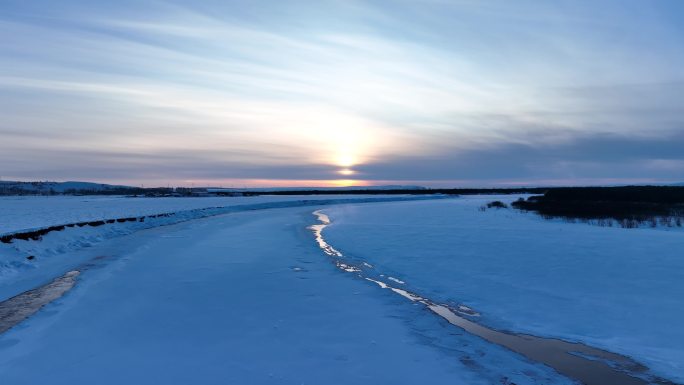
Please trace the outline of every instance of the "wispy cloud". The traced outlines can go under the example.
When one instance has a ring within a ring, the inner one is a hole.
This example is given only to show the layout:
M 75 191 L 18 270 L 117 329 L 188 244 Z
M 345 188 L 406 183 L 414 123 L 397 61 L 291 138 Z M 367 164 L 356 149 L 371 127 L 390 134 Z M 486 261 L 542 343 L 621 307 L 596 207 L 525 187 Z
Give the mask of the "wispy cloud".
M 143 180 L 156 173 L 180 182 L 195 174 L 206 178 L 280 178 L 285 170 L 294 179 L 334 179 L 338 167 L 356 167 L 365 180 L 414 179 L 495 179 L 503 176 L 485 167 L 466 170 L 435 161 L 483 154 L 500 166 L 524 168 L 535 161 L 544 162 L 546 150 L 564 148 L 567 164 L 555 169 L 536 169 L 540 176 L 581 178 L 584 174 L 612 176 L 617 166 L 602 162 L 600 153 L 582 150 L 588 137 L 613 138 L 605 144 L 619 147 L 622 140 L 647 140 L 650 146 L 662 146 L 660 138 L 678 138 L 684 129 L 684 44 L 679 21 L 671 18 L 677 2 L 606 2 L 599 4 L 552 2 L 340 2 L 194 3 L 158 2 L 114 7 L 108 3 L 67 1 L 59 5 L 45 1 L 37 7 L 14 1 L 0 12 L 0 133 L 0 161 L 19 177 L 72 178 L 93 176 L 77 172 L 83 159 L 91 159 L 88 169 L 100 179 Z M 632 161 L 644 166 L 623 177 L 636 176 L 662 160 L 645 153 Z M 594 166 L 591 172 L 572 159 L 578 153 Z M 682 176 L 675 166 L 657 174 L 669 178 Z M 538 157 L 516 156 L 518 150 Z

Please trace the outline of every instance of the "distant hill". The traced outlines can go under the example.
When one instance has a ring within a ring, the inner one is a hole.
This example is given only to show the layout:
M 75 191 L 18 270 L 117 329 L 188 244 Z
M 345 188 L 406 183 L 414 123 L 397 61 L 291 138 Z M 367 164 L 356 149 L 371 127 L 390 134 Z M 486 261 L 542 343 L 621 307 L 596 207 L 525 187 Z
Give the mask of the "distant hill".
M 256 192 L 260 193 L 273 192 L 285 192 L 308 191 L 354 191 L 377 190 L 424 190 L 427 188 L 422 186 L 398 185 L 387 185 L 383 186 L 360 186 L 338 187 L 278 187 L 256 188 L 207 188 L 207 192 Z
M 134 187 L 103 184 L 87 182 L 70 181 L 64 182 L 41 181 L 35 182 L 7 181 L 0 181 L 0 195 L 33 194 L 41 195 L 62 194 L 68 194 L 109 193 L 113 193 L 127 191 L 134 189 Z
M 209 193 L 225 195 L 250 193 L 258 195 L 263 194 L 288 192 L 292 193 L 313 191 L 326 192 L 343 191 L 347 193 L 354 191 L 379 190 L 383 191 L 400 190 L 424 190 L 426 187 L 414 186 L 399 186 L 335 187 L 308 187 L 270 188 L 147 188 L 76 181 L 59 182 L 47 181 L 36 181 L 32 182 L 18 181 L 0 181 L 0 195 L 135 195 L 158 196 L 180 195 L 185 196 L 195 196 Z

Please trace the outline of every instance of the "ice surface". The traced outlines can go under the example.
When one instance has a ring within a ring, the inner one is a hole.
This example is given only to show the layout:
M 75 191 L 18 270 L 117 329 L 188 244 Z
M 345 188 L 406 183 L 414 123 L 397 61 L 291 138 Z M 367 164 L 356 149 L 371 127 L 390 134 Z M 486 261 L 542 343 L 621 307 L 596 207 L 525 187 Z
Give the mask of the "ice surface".
M 371 282 L 353 278 L 337 269 L 317 246 L 306 226 L 314 221 L 309 207 L 235 213 L 144 230 L 102 242 L 87 251 L 110 258 L 97 267 L 83 271 L 75 288 L 24 323 L 0 336 L 0 378 L 3 384 L 167 384 L 464 384 L 570 384 L 567 380 L 504 349 L 454 329 L 429 312 L 381 289 Z
M 382 200 L 423 199 L 427 197 L 393 196 L 327 196 L 273 196 L 218 198 L 154 198 L 94 197 L 13 197 L 0 199 L 4 214 L 1 218 L 6 227 L 15 232 L 25 230 L 28 225 L 31 229 L 44 228 L 49 225 L 74 223 L 74 221 L 89 221 L 131 217 L 148 216 L 131 222 L 113 223 L 100 226 L 68 227 L 60 231 L 53 231 L 41 237 L 39 241 L 15 239 L 10 243 L 0 243 L 0 300 L 8 298 L 75 267 L 80 263 L 94 256 L 89 253 L 78 253 L 81 249 L 89 248 L 106 240 L 123 236 L 144 229 L 239 211 L 317 204 L 329 204 L 333 202 L 365 202 Z
M 477 210 L 482 204 L 494 200 L 509 201 L 518 197 L 491 197 L 465 197 L 454 200 L 376 204 L 362 207 L 352 205 L 323 209 L 333 222 L 323 233 L 329 243 L 346 255 L 373 265 L 376 270 L 405 282 L 406 289 L 439 302 L 464 304 L 480 313 L 481 322 L 500 329 L 578 341 L 637 358 L 661 375 L 684 383 L 684 329 L 681 325 L 684 314 L 684 236 L 682 232 L 659 229 L 622 229 L 544 220 L 535 215 L 508 209 Z

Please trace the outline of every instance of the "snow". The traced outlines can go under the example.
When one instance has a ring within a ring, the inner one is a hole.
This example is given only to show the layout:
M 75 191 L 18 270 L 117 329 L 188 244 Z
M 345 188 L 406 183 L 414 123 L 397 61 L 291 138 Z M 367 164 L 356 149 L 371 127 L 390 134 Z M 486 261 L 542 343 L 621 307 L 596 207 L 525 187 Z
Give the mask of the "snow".
M 127 217 L 147 216 L 141 221 L 108 224 L 96 227 L 70 227 L 60 231 L 53 231 L 43 236 L 40 241 L 14 239 L 11 243 L 0 243 L 0 300 L 13 296 L 53 277 L 56 273 L 69 268 L 74 268 L 85 260 L 73 257 L 75 252 L 84 248 L 90 248 L 108 239 L 116 238 L 142 230 L 211 216 L 249 210 L 351 201 L 356 202 L 365 202 L 382 200 L 421 199 L 426 197 L 394 196 L 329 196 L 292 196 L 282 197 L 274 196 L 207 198 L 161 198 L 89 197 L 85 198 L 71 197 L 24 197 L 20 199 L 3 199 L 0 206 L 4 212 L 2 219 L 6 229 L 17 231 L 25 230 L 28 225 L 31 229 L 44 228 L 50 225 Z M 161 217 L 149 217 L 161 213 L 169 214 Z
M 317 246 L 307 226 L 314 223 L 313 208 L 297 207 L 237 212 L 133 232 L 73 252 L 73 258 L 85 260 L 94 256 L 106 256 L 93 267 L 83 270 L 74 289 L 19 326 L 0 336 L 0 376 L 3 384 L 120 384 L 124 383 L 203 384 L 418 384 L 429 380 L 429 384 L 570 384 L 567 380 L 504 349 L 457 330 L 429 312 L 369 282 L 340 271 Z
M 45 235 L 40 241 L 18 241 L 0 245 L 0 301 L 38 286 L 74 269 L 81 270 L 76 287 L 21 324 L 0 335 L 0 384 L 65 383 L 147 383 L 332 384 L 419 383 L 482 384 L 570 384 L 550 369 L 454 327 L 417 304 L 393 294 L 396 290 L 453 306 L 477 318 L 477 322 L 497 329 L 582 342 L 636 358 L 664 377 L 684 383 L 684 331 L 678 326 L 684 315 L 684 285 L 680 278 L 684 269 L 682 232 L 663 229 L 622 229 L 544 220 L 533 214 L 509 209 L 477 209 L 493 199 L 508 202 L 518 198 L 495 196 L 418 200 L 409 197 L 325 196 L 264 196 L 212 198 L 35 197 L 0 199 L 1 223 L 5 233 L 72 222 L 166 213 L 173 215 L 134 222 L 69 228 Z M 319 247 L 307 226 L 315 223 L 314 211 L 327 215 L 333 223 L 324 229 L 325 241 L 348 262 L 341 271 Z M 377 283 L 355 277 L 358 267 L 375 269 L 395 288 L 385 291 Z M 367 203 L 378 199 L 398 199 L 410 201 Z
M 277 201 L 291 201 L 342 198 L 342 196 L 266 196 L 244 197 L 212 197 L 190 198 L 162 197 L 156 198 L 112 196 L 5 196 L 0 198 L 0 234 L 24 230 L 78 222 L 156 214 L 161 213 L 244 204 L 250 204 Z
M 348 257 L 373 265 L 376 270 L 405 283 L 402 288 L 441 303 L 462 304 L 481 314 L 478 321 L 498 329 L 582 342 L 636 358 L 658 374 L 684 383 L 684 328 L 680 327 L 684 314 L 684 281 L 680 278 L 684 270 L 684 238 L 682 232 L 663 229 L 623 229 L 544 220 L 534 214 L 505 209 L 477 210 L 485 203 L 493 200 L 512 201 L 518 197 L 485 196 L 436 201 L 384 203 L 365 206 L 347 205 L 322 210 L 333 222 L 323 233 L 327 242 Z

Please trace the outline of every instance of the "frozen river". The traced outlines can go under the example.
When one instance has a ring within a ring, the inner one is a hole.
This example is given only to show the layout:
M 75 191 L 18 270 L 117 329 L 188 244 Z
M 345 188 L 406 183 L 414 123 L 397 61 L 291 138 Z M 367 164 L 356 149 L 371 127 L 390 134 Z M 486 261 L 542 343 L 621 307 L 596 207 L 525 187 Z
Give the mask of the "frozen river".
M 600 322 L 580 327 L 569 338 L 564 323 L 552 324 L 553 317 L 533 319 L 538 313 L 559 311 L 557 298 L 573 309 L 572 299 L 582 302 L 591 300 L 592 293 L 585 288 L 570 293 L 554 292 L 565 288 L 565 281 L 539 292 L 542 283 L 530 258 L 523 259 L 511 249 L 511 233 L 531 235 L 559 225 L 574 237 L 595 242 L 588 233 L 604 229 L 581 224 L 555 224 L 513 211 L 478 211 L 483 199 L 473 197 L 427 201 L 371 203 L 326 206 L 265 208 L 191 220 L 108 236 L 84 247 L 67 249 L 69 261 L 53 254 L 29 270 L 20 269 L 6 279 L 5 291 L 24 285 L 27 290 L 83 265 L 74 287 L 28 319 L 0 335 L 0 376 L 3 384 L 67 383 L 264 384 L 378 384 L 450 383 L 455 384 L 569 384 L 573 381 L 539 362 L 477 336 L 478 332 L 454 326 L 426 305 L 438 305 L 484 329 L 528 333 L 590 343 L 601 341 L 600 348 L 629 355 L 653 368 L 656 374 L 678 381 L 679 334 L 667 320 L 678 310 L 664 309 L 653 319 L 672 336 L 669 341 L 659 340 L 661 331 L 626 336 L 651 345 L 633 355 L 619 337 L 632 331 L 628 312 L 624 317 L 626 326 L 604 331 Z M 663 231 L 614 229 L 642 242 L 648 239 L 670 248 L 681 247 L 681 234 Z M 510 257 L 509 273 L 501 277 L 485 248 L 473 250 L 474 245 L 494 245 Z M 317 242 L 309 227 L 315 223 L 314 210 L 327 214 L 331 222 Z M 678 283 L 662 283 L 674 292 L 654 299 L 653 308 L 681 300 Z M 531 275 L 524 285 L 510 284 L 526 263 Z M 498 303 L 520 295 L 515 311 Z M 617 309 L 594 309 L 596 317 L 610 317 Z M 601 234 L 605 246 L 623 238 Z M 617 282 L 632 274 L 626 266 L 621 268 Z M 481 266 L 470 260 L 476 251 L 481 252 Z M 576 356 L 597 354 L 577 348 Z M 591 323 L 591 318 L 576 314 L 576 320 Z M 561 250 L 566 247 L 562 237 L 554 243 Z M 571 265 L 588 263 L 573 256 Z M 327 253 L 321 249 L 321 239 L 329 243 Z M 480 228 L 479 232 L 463 232 L 465 227 Z M 556 260 L 559 271 L 569 268 Z M 650 271 L 637 264 L 644 276 Z M 383 291 L 379 284 L 397 289 Z M 581 339 L 587 328 L 595 331 Z

